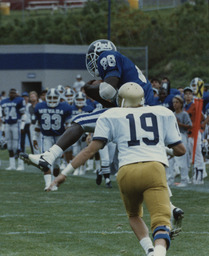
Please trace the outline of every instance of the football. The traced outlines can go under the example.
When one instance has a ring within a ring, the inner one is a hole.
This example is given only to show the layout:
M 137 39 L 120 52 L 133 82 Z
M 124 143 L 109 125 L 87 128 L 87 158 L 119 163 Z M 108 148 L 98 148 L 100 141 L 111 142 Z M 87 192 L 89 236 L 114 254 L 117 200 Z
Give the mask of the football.
M 92 83 L 92 85 L 97 85 L 101 83 L 102 82 L 104 81 L 102 80 L 94 80 Z

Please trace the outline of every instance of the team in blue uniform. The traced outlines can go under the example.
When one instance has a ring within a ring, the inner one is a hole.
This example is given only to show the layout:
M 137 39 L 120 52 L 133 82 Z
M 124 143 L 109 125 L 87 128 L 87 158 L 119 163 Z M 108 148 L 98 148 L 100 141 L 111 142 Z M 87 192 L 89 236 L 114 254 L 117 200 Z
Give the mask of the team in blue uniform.
M 35 108 L 35 113 L 37 124 L 35 129 L 36 133 L 33 139 L 34 147 L 37 147 L 37 141 L 39 141 L 38 136 L 40 136 L 40 131 L 42 135 L 42 151 L 48 150 L 54 143 L 56 143 L 59 138 L 64 132 L 66 128 L 70 123 L 72 116 L 72 106 L 65 102 L 60 102 L 60 95 L 57 89 L 51 88 L 47 93 L 46 97 L 46 101 L 37 104 Z M 60 159 L 56 160 L 51 171 L 49 167 L 44 176 L 45 186 L 45 190 L 47 189 L 53 179 L 53 177 L 58 175 L 60 170 Z M 55 187 L 54 190 L 58 190 Z

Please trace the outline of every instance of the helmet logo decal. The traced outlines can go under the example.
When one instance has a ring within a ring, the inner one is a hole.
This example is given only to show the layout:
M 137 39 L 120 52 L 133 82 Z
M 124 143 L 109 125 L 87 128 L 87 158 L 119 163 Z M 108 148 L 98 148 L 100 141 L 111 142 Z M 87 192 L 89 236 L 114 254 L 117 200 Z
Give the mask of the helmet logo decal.
M 100 52 L 110 50 L 114 49 L 113 48 L 111 44 L 111 42 L 107 41 L 109 42 L 104 42 L 104 43 L 100 41 L 96 42 L 95 41 L 94 47 L 95 47 L 94 51 L 96 52 Z

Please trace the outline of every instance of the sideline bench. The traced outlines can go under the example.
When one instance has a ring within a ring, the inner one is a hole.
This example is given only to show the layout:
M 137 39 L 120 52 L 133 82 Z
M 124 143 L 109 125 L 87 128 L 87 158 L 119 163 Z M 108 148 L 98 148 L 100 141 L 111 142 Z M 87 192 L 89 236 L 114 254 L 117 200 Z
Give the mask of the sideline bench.
M 33 11 L 42 10 L 52 10 L 52 14 L 55 10 L 58 10 L 59 6 L 59 1 L 52 0 L 54 1 L 30 1 L 28 2 L 28 6 L 26 8 L 27 11 L 31 11 L 35 10 Z

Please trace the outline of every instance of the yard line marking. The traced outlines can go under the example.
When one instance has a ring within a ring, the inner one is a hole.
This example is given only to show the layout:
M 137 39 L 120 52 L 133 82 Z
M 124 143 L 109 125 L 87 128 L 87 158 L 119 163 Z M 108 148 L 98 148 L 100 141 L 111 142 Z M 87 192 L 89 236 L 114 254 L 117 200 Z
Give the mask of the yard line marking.
M 43 234 L 43 235 L 47 234 L 51 234 L 55 233 L 60 234 L 67 234 L 71 235 L 82 234 L 105 234 L 109 235 L 126 234 L 133 234 L 133 231 L 83 231 L 75 232 L 69 231 L 63 232 L 59 232 L 41 231 L 25 231 L 21 232 L 0 232 L 1 235 L 11 235 L 32 234 L 36 235 Z M 191 231 L 186 232 L 182 231 L 182 234 L 187 234 L 204 235 L 209 235 L 209 232 L 205 231 L 201 232 Z

